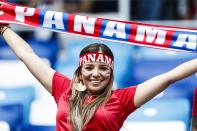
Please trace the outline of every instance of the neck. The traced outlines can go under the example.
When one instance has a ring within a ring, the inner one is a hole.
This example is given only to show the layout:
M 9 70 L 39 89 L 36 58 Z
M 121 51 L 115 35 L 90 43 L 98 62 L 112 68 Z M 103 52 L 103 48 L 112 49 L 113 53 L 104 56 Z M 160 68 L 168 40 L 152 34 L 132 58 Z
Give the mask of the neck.
M 104 91 L 98 92 L 92 92 L 87 90 L 86 93 L 87 96 L 98 96 L 102 94 L 103 92 Z

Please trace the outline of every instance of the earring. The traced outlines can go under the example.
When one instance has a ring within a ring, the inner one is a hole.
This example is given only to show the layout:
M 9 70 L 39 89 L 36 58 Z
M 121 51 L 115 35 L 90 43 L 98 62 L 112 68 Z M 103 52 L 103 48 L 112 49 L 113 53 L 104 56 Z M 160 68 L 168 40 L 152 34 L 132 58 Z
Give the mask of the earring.
M 81 91 L 82 92 L 86 90 L 86 86 L 82 84 L 81 80 L 79 83 L 74 83 L 73 87 L 74 85 L 74 87 L 77 91 Z

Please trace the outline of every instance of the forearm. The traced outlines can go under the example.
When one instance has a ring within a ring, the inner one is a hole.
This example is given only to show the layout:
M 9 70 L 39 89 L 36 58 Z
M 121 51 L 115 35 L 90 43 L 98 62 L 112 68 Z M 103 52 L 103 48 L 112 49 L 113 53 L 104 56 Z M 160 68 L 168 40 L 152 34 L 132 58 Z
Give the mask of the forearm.
M 173 83 L 177 81 L 185 78 L 195 73 L 197 73 L 197 58 L 194 59 L 180 65 L 167 73 L 169 81 L 171 82 L 169 83 Z
M 9 46 L 11 48 L 18 58 L 23 60 L 23 58 L 25 55 L 25 53 L 32 53 L 33 51 L 31 47 L 17 34 L 9 28 L 5 30 L 2 35 L 3 35 L 3 37 Z M 6 28 L 5 26 L 4 28 Z

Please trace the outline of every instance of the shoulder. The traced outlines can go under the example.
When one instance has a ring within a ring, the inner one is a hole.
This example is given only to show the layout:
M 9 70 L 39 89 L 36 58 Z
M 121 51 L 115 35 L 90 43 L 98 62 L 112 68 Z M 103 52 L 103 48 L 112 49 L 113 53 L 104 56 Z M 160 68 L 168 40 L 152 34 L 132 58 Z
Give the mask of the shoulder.
M 70 83 L 70 79 L 64 75 L 58 72 L 55 72 L 53 78 L 53 83 L 60 82 L 60 83 L 65 82 L 66 82 Z
M 120 101 L 125 103 L 126 101 L 131 102 L 129 101 L 133 101 L 135 94 L 137 86 L 130 86 L 130 87 L 118 89 L 113 91 L 113 96 L 118 97 L 116 98 L 120 100 Z
M 59 78 L 68 79 L 70 78 L 68 78 L 64 75 L 61 73 L 56 71 L 54 74 L 54 77 Z
M 55 98 L 57 102 L 58 101 L 60 96 L 63 94 L 61 93 L 65 93 L 68 94 L 71 88 L 70 87 L 71 80 L 69 78 L 58 72 L 55 72 L 54 77 L 53 75 L 52 90 L 52 94 Z

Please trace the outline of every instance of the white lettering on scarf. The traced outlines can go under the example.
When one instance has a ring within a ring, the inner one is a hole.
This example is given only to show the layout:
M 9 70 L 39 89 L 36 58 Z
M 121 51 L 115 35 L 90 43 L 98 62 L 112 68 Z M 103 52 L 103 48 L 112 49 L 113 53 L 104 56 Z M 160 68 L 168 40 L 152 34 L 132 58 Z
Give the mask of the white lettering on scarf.
M 52 25 L 55 25 L 56 27 L 56 29 L 64 29 L 63 17 L 63 13 L 61 12 L 49 11 L 48 10 L 45 14 L 44 18 L 43 27 L 50 28 L 52 28 Z
M 82 16 L 76 15 L 74 21 L 74 31 L 79 32 L 83 31 L 82 30 L 83 27 L 85 31 L 85 32 L 90 34 L 94 34 L 95 26 L 96 18 L 89 18 L 85 16 Z
M 125 32 L 126 24 L 124 23 L 117 22 L 111 21 L 110 20 L 107 24 L 103 34 L 105 36 L 107 36 L 112 37 L 115 33 L 117 39 L 118 38 L 126 39 L 126 30 Z M 116 26 L 116 30 L 115 28 Z
M 17 21 L 24 22 L 25 20 L 25 16 L 33 16 L 35 11 L 35 8 L 28 8 L 24 7 L 16 6 L 15 11 L 16 16 L 15 19 Z
M 137 29 L 137 33 L 135 39 L 137 41 L 144 41 L 145 38 L 146 40 L 146 42 L 150 43 L 154 43 L 152 42 L 156 39 L 155 43 L 158 44 L 164 45 L 162 44 L 164 44 L 167 32 L 167 31 L 156 29 L 154 29 L 150 27 L 143 26 L 139 26 Z
M 197 35 L 182 34 L 179 34 L 179 35 L 177 39 L 173 44 L 172 46 L 179 47 L 184 47 L 184 46 L 188 49 L 196 50 L 197 48 Z

